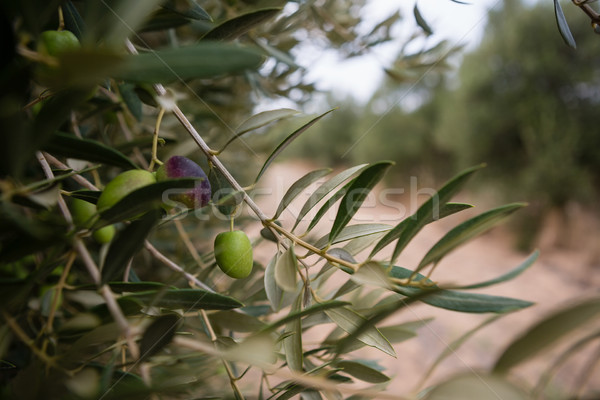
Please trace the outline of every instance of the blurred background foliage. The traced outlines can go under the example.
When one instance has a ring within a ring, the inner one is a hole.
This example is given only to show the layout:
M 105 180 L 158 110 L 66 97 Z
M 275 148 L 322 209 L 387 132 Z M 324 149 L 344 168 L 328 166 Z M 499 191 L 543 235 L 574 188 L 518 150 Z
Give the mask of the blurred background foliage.
M 552 208 L 563 210 L 571 202 L 579 203 L 598 211 L 596 204 L 600 188 L 600 136 L 597 123 L 597 115 L 600 104 L 599 36 L 593 35 L 577 7 L 564 7 L 570 25 L 578 46 L 576 50 L 566 47 L 554 23 L 548 23 L 553 11 L 551 2 L 523 3 L 519 0 L 506 0 L 490 12 L 483 37 L 475 48 L 466 53 L 454 48 L 450 60 L 459 62 L 458 68 L 450 68 L 446 62 L 434 63 L 419 80 L 398 72 L 407 61 L 407 53 L 399 54 L 393 69 L 372 98 L 363 105 L 354 100 L 330 98 L 331 104 L 341 108 L 328 119 L 313 129 L 320 131 L 300 140 L 299 154 L 317 156 L 325 163 L 351 164 L 379 157 L 397 161 L 392 184 L 407 187 L 409 176 L 419 176 L 420 182 L 432 185 L 464 167 L 486 162 L 488 166 L 477 179 L 486 185 L 473 185 L 489 191 L 492 187 L 504 198 L 526 200 L 531 204 L 522 223 L 528 227 L 526 242 L 531 240 L 542 217 Z M 445 56 L 449 50 L 448 46 L 434 49 Z M 322 144 L 326 139 L 335 144 L 334 148 L 326 148 Z

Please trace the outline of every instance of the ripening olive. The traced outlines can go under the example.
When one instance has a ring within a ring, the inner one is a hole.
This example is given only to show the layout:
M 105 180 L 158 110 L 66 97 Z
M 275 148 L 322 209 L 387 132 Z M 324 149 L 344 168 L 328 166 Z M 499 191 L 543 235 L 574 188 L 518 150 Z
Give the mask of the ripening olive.
M 103 212 L 114 205 L 131 192 L 142 187 L 156 182 L 154 175 L 149 171 L 136 169 L 123 172 L 117 176 L 107 184 L 99 198 L 98 197 L 97 208 L 99 212 Z
M 156 177 L 158 181 L 175 178 L 195 177 L 200 178 L 193 189 L 186 190 L 181 193 L 176 193 L 170 196 L 170 200 L 182 203 L 188 208 L 193 209 L 204 207 L 209 201 L 211 197 L 211 187 L 207 176 L 201 167 L 193 161 L 183 156 L 171 156 L 164 164 L 160 166 L 156 172 Z M 167 204 L 169 207 L 171 204 Z
M 214 244 L 214 253 L 217 264 L 223 272 L 231 277 L 239 279 L 248 277 L 252 271 L 253 263 L 253 256 L 251 242 L 244 232 L 237 230 L 236 231 L 224 232 L 217 235 Z

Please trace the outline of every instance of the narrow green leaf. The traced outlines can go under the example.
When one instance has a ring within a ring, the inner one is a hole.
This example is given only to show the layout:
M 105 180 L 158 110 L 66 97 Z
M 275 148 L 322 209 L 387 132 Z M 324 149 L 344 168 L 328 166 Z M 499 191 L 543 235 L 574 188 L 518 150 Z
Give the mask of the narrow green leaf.
M 283 325 L 296 319 L 299 319 L 313 314 L 322 312 L 329 309 L 342 307 L 350 304 L 347 302 L 334 300 L 321 303 L 318 303 L 312 306 L 300 311 L 291 313 L 277 321 L 274 322 L 263 328 L 260 333 L 272 331 Z
M 380 241 L 385 234 L 390 231 L 379 233 L 350 240 L 350 241 L 343 246 L 343 249 L 349 253 L 350 255 L 355 256 L 367 249 L 372 248 L 375 243 Z
M 296 371 L 303 371 L 303 358 L 302 335 L 302 327 L 300 318 L 296 318 L 287 323 L 284 334 L 290 334 L 283 341 L 283 346 L 287 363 L 290 369 Z M 300 294 L 292 306 L 289 314 L 294 314 L 301 311 L 301 307 L 303 295 Z
M 270 227 L 265 227 L 260 230 L 260 235 L 265 239 L 278 244 L 278 240 L 276 236 L 273 232 Z M 281 222 L 277 220 L 273 221 L 276 225 L 281 226 Z
M 332 243 L 329 243 L 329 234 L 325 235 L 317 240 L 314 245 L 316 247 L 321 249 L 326 247 L 329 244 L 335 244 L 358 238 L 385 232 L 387 232 L 392 229 L 392 226 L 384 224 L 374 223 L 372 224 L 360 224 L 347 226 L 342 229 Z
M 287 387 L 278 392 L 277 392 L 275 400 L 288 400 L 293 398 L 297 395 L 305 391 L 307 389 L 303 386 L 293 384 L 288 387 Z M 273 398 L 273 396 L 268 399 L 269 400 Z
M 264 23 L 273 17 L 281 11 L 281 8 L 267 8 L 254 11 L 233 18 L 222 23 L 214 28 L 203 36 L 200 40 L 207 41 L 231 41 L 243 35 L 253 28 Z
M 442 219 L 446 217 L 457 213 L 467 209 L 473 208 L 473 205 L 465 203 L 458 203 L 448 202 L 441 207 L 440 212 L 438 218 L 433 220 L 432 223 L 436 220 Z
M 242 303 L 231 297 L 198 289 L 170 289 L 168 290 L 156 290 L 131 294 L 123 297 L 120 299 L 130 299 L 138 301 L 146 305 L 166 308 L 175 310 L 180 309 L 187 311 L 202 309 L 209 310 L 225 310 L 242 307 Z
M 297 259 L 294 250 L 294 246 L 290 246 L 278 259 L 276 263 L 274 272 L 275 280 L 278 286 L 285 291 L 294 292 L 297 288 Z
M 102 269 L 102 282 L 105 283 L 115 280 L 122 280 L 124 272 L 129 262 L 132 258 L 142 247 L 144 242 L 152 230 L 158 222 L 161 214 L 157 211 L 151 211 L 138 220 L 134 221 L 118 234 L 111 244 Z
M 323 400 L 322 396 L 321 395 L 317 390 L 313 389 L 307 389 L 302 392 L 301 397 L 304 400 Z
M 120 66 L 126 55 L 114 49 L 110 49 L 106 47 L 83 47 L 76 51 L 62 53 L 57 57 L 61 68 L 61 73 L 57 78 L 58 84 L 76 87 L 87 87 L 84 98 L 80 100 L 80 104 L 85 103 L 88 99 L 92 90 L 99 82 L 103 82 L 107 77 L 112 75 Z M 112 107 L 118 108 L 118 104 L 111 104 Z
M 364 264 L 353 274 L 350 277 L 354 282 L 360 285 L 366 285 L 384 288 L 388 289 L 393 286 L 389 279 L 388 275 L 380 264 L 376 262 L 371 261 Z
M 424 32 L 428 35 L 432 35 L 433 31 L 421 14 L 416 3 L 415 4 L 413 9 L 413 13 L 418 26 L 422 28 Z
M 100 213 L 101 221 L 101 225 L 108 225 L 128 219 L 133 218 L 149 210 L 158 208 L 163 202 L 163 196 L 168 195 L 169 190 L 193 188 L 199 178 L 178 178 L 163 181 L 144 186 L 131 192 L 111 207 Z
M 142 115 L 142 102 L 137 93 L 133 84 L 125 83 L 120 85 L 119 86 L 119 91 L 124 102 L 128 109 L 137 121 L 141 123 Z
M 143 307 L 141 303 L 133 299 L 121 297 L 116 300 L 124 316 L 139 315 Z M 90 311 L 96 315 L 105 323 L 109 322 L 114 321 L 111 312 L 107 307 L 106 302 L 98 305 L 91 308 Z
M 186 80 L 196 78 L 209 78 L 243 72 L 247 69 L 257 69 L 263 62 L 263 56 L 252 49 L 230 44 L 210 42 L 206 43 L 200 43 L 190 46 L 154 51 L 147 53 L 127 56 L 117 67 L 117 71 L 113 73 L 113 77 L 131 82 L 150 83 L 172 82 L 178 80 Z
M 357 283 L 350 279 L 349 279 L 341 286 L 340 286 L 332 297 L 333 298 L 338 298 L 360 287 Z
M 108 9 L 106 14 L 110 19 L 111 24 L 107 27 L 103 24 L 96 24 L 97 30 L 103 29 L 103 32 L 95 32 L 108 44 L 114 46 L 124 43 L 124 40 L 133 35 L 143 24 L 161 2 L 160 0 L 150 0 L 137 4 L 134 8 L 127 2 L 117 2 L 112 4 L 112 7 L 108 7 L 104 2 L 104 6 Z
M 370 312 L 369 318 L 361 317 L 363 319 L 356 321 L 357 325 L 348 336 L 336 342 L 335 352 L 340 355 L 350 347 L 355 347 L 354 344 L 356 339 L 361 340 L 361 336 L 374 329 L 377 324 L 390 316 L 413 303 L 423 299 L 438 291 L 438 289 L 434 288 L 420 293 L 413 298 L 396 300 L 387 303 L 377 307 L 375 312 Z M 387 343 L 389 343 L 388 339 L 384 337 Z M 377 332 L 381 335 L 380 331 Z
M 532 392 L 532 398 L 541 398 L 540 394 L 544 391 L 552 379 L 555 373 L 566 363 L 568 359 L 577 356 L 581 357 L 582 353 L 583 347 L 600 338 L 600 331 L 596 330 L 590 334 L 584 336 L 573 343 L 570 343 L 568 347 L 564 350 L 557 357 L 553 359 L 551 363 L 544 368 L 544 373 L 538 374 L 539 378 Z
M 272 122 L 300 113 L 296 110 L 283 108 L 284 109 L 279 109 L 261 112 L 251 117 L 240 125 L 236 130 L 234 136 L 225 143 L 219 152 L 224 152 L 227 147 L 238 138 L 251 131 L 267 125 Z
M 338 258 L 351 263 L 357 263 L 357 262 L 351 253 L 346 250 L 342 248 L 332 248 L 327 250 L 327 254 Z
M 74 4 L 70 0 L 63 3 L 63 13 L 65 24 L 65 28 L 70 31 L 80 40 L 82 39 L 85 28 L 85 23 L 82 18 Z
M 329 236 L 329 243 L 333 243 L 336 238 L 341 232 L 343 228 L 347 225 L 358 210 L 366 198 L 368 194 L 373 188 L 383 177 L 393 162 L 389 161 L 382 161 L 371 165 L 361 172 L 352 182 L 340 204 L 338 211 Z
M 433 196 L 428 200 L 411 216 L 407 218 L 390 231 L 380 242 L 389 243 L 390 239 L 398 238 L 397 242 L 392 255 L 390 264 L 393 264 L 396 259 L 401 252 L 423 227 L 427 224 L 438 219 L 444 204 L 446 204 L 450 199 L 466 182 L 471 175 L 483 167 L 483 165 L 470 168 L 460 173 L 449 181 Z M 378 244 L 375 248 L 380 248 Z
M 341 360 L 335 363 L 336 368 L 341 368 L 343 372 L 363 381 L 371 383 L 381 383 L 389 381 L 391 379 L 389 377 L 377 370 L 363 363 L 356 361 Z
M 262 49 L 270 56 L 276 60 L 287 65 L 292 68 L 297 69 L 302 69 L 302 66 L 296 63 L 293 57 L 289 54 L 275 47 L 270 45 L 267 41 L 261 38 L 253 38 L 255 43 Z
M 197 4 L 196 0 L 189 0 L 184 3 L 184 7 L 180 7 L 181 3 L 174 0 L 168 0 L 161 6 L 167 9 L 177 13 L 187 18 L 204 21 L 212 21 L 211 17 L 201 6 Z
M 102 192 L 100 191 L 95 191 L 83 189 L 84 190 L 79 190 L 72 192 L 70 192 L 69 196 L 73 198 L 75 198 L 83 200 L 93 204 L 96 204 L 98 199 Z M 72 173 L 76 175 L 76 172 Z
M 367 319 L 354 311 L 346 307 L 337 309 L 333 309 L 325 311 L 328 317 L 342 329 L 349 334 L 353 334 Z M 393 357 L 397 357 L 393 348 L 389 342 L 376 327 L 371 326 L 359 334 L 356 338 L 367 345 L 376 348 Z
M 44 146 L 43 149 L 48 152 L 55 155 L 105 164 L 111 165 L 123 168 L 129 169 L 138 167 L 132 161 L 120 152 L 99 142 L 88 139 L 82 139 L 68 133 L 56 132 Z
M 514 400 L 527 400 L 532 399 L 518 387 L 508 381 L 504 378 L 496 375 L 471 372 L 471 373 L 455 376 L 431 389 L 424 398 L 424 400 L 468 399 L 487 400 L 509 399 Z
M 462 312 L 475 313 L 486 313 L 488 312 L 501 313 L 524 308 L 531 306 L 533 303 L 527 301 L 504 297 L 442 289 L 432 286 L 435 291 L 422 298 L 421 301 L 427 304 L 440 308 Z M 394 291 L 410 298 L 424 294 L 432 289 L 421 289 L 412 287 L 400 286 L 395 286 Z M 390 276 L 394 278 L 406 279 L 412 276 L 414 272 L 410 270 L 397 266 L 393 266 L 390 272 Z M 423 275 L 416 273 L 412 279 L 419 280 L 427 279 Z M 427 280 L 425 282 L 431 283 L 431 281 Z
M 26 195 L 27 193 L 36 191 L 47 187 L 55 184 L 62 181 L 75 175 L 84 173 L 92 171 L 100 167 L 96 165 L 91 167 L 76 171 L 70 170 L 63 174 L 57 175 L 53 178 L 36 181 L 23 187 L 19 187 L 17 194 L 13 196 L 22 195 L 20 194 Z
M 293 141 L 304 132 L 322 118 L 334 110 L 334 108 L 316 117 L 296 130 L 280 143 L 276 148 L 269 156 L 261 168 L 257 176 L 254 181 L 255 183 L 259 181 L 262 176 L 275 158 Z
M 410 222 L 409 218 L 406 218 L 395 227 L 377 243 L 371 252 L 369 258 L 371 258 L 385 247 L 391 243 L 400 236 L 403 230 Z M 439 211 L 439 215 L 437 217 L 432 213 L 432 218 L 425 224 L 428 224 L 459 212 L 473 207 L 472 205 L 463 203 L 447 203 L 442 205 Z M 413 213 L 412 219 L 415 215 Z
M 140 360 L 148 358 L 158 353 L 159 351 L 170 343 L 176 332 L 182 324 L 182 321 L 181 317 L 175 314 L 168 314 L 157 317 L 146 329 L 140 342 Z
M 139 30 L 139 32 L 147 32 L 158 31 L 176 28 L 190 23 L 191 21 L 187 18 L 181 15 L 180 14 L 164 8 L 157 10 L 153 13 Z
M 576 43 L 573 37 L 567 22 L 561 6 L 559 0 L 554 0 L 554 6 L 555 16 L 558 28 L 562 38 L 566 44 L 570 47 L 574 49 L 576 48 Z
M 293 109 L 285 108 L 280 108 L 282 109 L 277 109 L 265 111 L 259 113 L 252 116 L 242 123 L 235 131 L 236 135 L 238 135 L 260 128 L 269 124 L 273 122 L 293 116 L 299 114 L 299 112 Z
M 317 212 L 314 217 L 310 222 L 308 228 L 307 226 L 306 232 L 310 231 L 314 228 L 327 212 L 330 209 L 346 194 L 350 183 L 348 183 L 328 199 L 324 203 L 321 207 Z
M 421 261 L 416 269 L 417 273 L 429 264 L 438 262 L 447 254 L 472 238 L 488 230 L 512 213 L 526 205 L 525 203 L 513 203 L 490 210 L 468 220 L 460 224 L 451 230 L 434 245 L 426 254 Z
M 422 377 L 420 382 L 417 386 L 417 388 L 421 387 L 441 362 L 449 356 L 455 354 L 458 349 L 470 338 L 476 333 L 483 328 L 502 317 L 509 314 L 507 313 L 503 314 L 498 314 L 488 318 L 478 325 L 460 336 L 445 347 Z
M 318 188 L 315 191 L 307 200 L 299 213 L 293 228 L 294 230 L 307 213 L 328 194 L 345 181 L 361 170 L 366 168 L 367 164 L 363 164 L 344 170 L 323 184 Z
M 240 332 L 255 332 L 265 327 L 265 323 L 254 317 L 243 313 L 225 310 L 210 315 L 210 319 L 212 323 L 220 327 L 229 331 Z
M 515 366 L 533 357 L 546 348 L 581 326 L 597 317 L 600 312 L 600 297 L 595 297 L 555 312 L 541 321 L 537 323 L 509 345 L 496 362 L 493 371 L 502 374 L 506 373 Z
M 531 266 L 537 259 L 539 255 L 539 251 L 536 251 L 529 256 L 524 262 L 507 273 L 500 276 L 496 278 L 475 284 L 472 284 L 458 287 L 457 289 L 463 289 L 461 290 L 481 288 L 490 286 L 498 284 L 512 279 L 519 275 Z
M 432 318 L 428 319 L 424 319 L 412 322 L 397 324 L 398 325 L 380 327 L 379 329 L 382 334 L 392 343 L 398 343 L 409 339 L 417 336 L 416 330 L 432 320 Z
M 280 309 L 282 300 L 283 292 L 281 288 L 277 284 L 275 278 L 275 268 L 277 263 L 280 256 L 278 252 L 271 260 L 267 265 L 264 275 L 264 285 L 267 298 L 268 299 L 272 309 L 276 312 Z
M 294 183 L 290 187 L 286 192 L 283 197 L 279 205 L 275 214 L 272 219 L 277 219 L 281 214 L 297 196 L 301 194 L 307 187 L 319 179 L 331 172 L 330 167 L 325 169 L 321 169 L 309 172 Z
M 162 283 L 149 281 L 151 282 L 107 282 L 108 285 L 114 293 L 137 292 L 153 290 L 157 290 L 169 288 L 170 287 Z M 87 285 L 78 286 L 75 290 L 96 290 L 97 286 L 94 284 Z
M 222 173 L 215 168 L 210 168 L 208 176 L 212 192 L 212 199 L 219 212 L 226 216 L 234 214 L 243 200 L 243 193 L 236 191 L 227 180 L 223 177 Z

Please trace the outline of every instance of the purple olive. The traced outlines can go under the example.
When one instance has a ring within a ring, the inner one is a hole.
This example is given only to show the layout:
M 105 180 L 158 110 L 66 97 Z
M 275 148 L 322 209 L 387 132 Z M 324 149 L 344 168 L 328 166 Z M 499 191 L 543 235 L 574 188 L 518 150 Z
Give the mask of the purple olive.
M 171 156 L 164 164 L 160 166 L 156 173 L 156 177 L 158 181 L 176 178 L 196 177 L 202 179 L 197 182 L 194 188 L 185 190 L 179 193 L 175 193 L 169 196 L 170 199 L 181 203 L 187 207 L 193 209 L 201 208 L 208 204 L 211 197 L 211 187 L 207 176 L 200 166 L 193 161 L 183 156 Z

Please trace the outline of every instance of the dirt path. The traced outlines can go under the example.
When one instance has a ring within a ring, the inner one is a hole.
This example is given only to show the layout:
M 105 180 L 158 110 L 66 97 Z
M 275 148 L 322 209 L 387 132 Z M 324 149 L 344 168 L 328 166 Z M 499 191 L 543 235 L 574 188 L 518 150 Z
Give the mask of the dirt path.
M 579 227 L 585 231 L 579 242 L 587 240 L 587 244 L 568 248 L 558 248 L 551 245 L 553 233 L 565 228 L 550 220 L 551 232 L 541 237 L 541 257 L 530 269 L 512 281 L 485 289 L 478 292 L 518 298 L 535 302 L 534 306 L 506 316 L 481 330 L 462 347 L 445 360 L 427 382 L 432 383 L 458 371 L 489 369 L 506 345 L 533 323 L 552 310 L 582 296 L 597 294 L 600 286 L 599 259 L 595 243 L 599 243 L 600 231 L 596 220 L 583 216 Z M 358 352 L 359 357 L 382 361 L 390 375 L 394 377 L 390 389 L 399 394 L 409 393 L 435 359 L 454 339 L 484 321 L 490 315 L 474 315 L 441 310 L 420 303 L 387 320 L 384 325 L 405 321 L 422 320 L 433 317 L 433 321 L 420 329 L 419 336 L 395 346 L 399 358 L 393 359 L 374 350 Z M 514 250 L 512 236 L 506 229 L 496 228 L 457 250 L 444 259 L 435 272 L 434 279 L 441 282 L 473 283 L 499 276 L 521 263 L 528 256 Z M 303 162 L 289 162 L 274 166 L 264 181 L 265 192 L 255 198 L 267 215 L 272 215 L 280 199 L 291 184 L 313 168 Z M 413 269 L 430 247 L 450 229 L 461 221 L 490 207 L 476 207 L 429 225 L 415 238 L 401 256 L 397 264 Z M 400 221 L 406 209 L 411 213 L 415 200 L 405 195 L 401 204 L 393 193 L 382 196 L 383 191 L 380 187 L 355 217 L 356 223 L 382 223 L 394 225 Z M 561 347 L 514 370 L 514 376 L 530 385 Z M 561 370 L 558 376 L 559 382 L 569 390 L 574 381 L 573 371 L 577 372 L 583 361 L 580 356 Z M 301 195 L 282 216 L 283 225 L 288 227 L 307 197 Z M 596 370 L 593 387 L 600 391 L 600 370 Z M 463 195 L 461 200 L 477 204 L 477 199 Z M 330 214 L 323 219 L 333 221 L 334 215 Z

